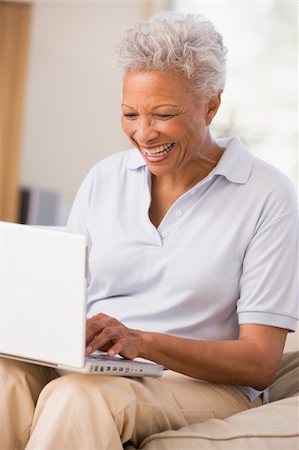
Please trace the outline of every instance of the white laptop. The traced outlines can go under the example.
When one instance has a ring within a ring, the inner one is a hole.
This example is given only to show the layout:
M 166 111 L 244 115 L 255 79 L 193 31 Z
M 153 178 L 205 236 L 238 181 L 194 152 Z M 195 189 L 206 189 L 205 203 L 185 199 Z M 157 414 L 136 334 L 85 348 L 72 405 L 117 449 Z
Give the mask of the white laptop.
M 86 280 L 87 248 L 85 236 L 66 232 L 5 222 L 0 222 L 0 356 L 21 360 L 69 371 L 75 371 L 92 374 L 135 376 L 161 376 L 163 367 L 154 363 L 133 360 L 127 360 L 117 356 L 112 358 L 96 352 L 90 356 L 85 356 L 86 316 L 86 299 L 87 285 Z

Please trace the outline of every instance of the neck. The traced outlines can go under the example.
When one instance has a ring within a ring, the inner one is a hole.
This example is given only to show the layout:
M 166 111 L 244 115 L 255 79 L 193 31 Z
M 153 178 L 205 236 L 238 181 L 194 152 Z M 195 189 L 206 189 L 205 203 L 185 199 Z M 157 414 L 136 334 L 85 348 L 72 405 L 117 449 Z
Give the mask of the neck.
M 200 150 L 197 154 L 195 158 L 191 160 L 181 168 L 178 170 L 164 175 L 156 176 L 152 174 L 152 186 L 163 190 L 184 193 L 190 189 L 209 174 L 217 164 L 223 153 L 224 149 L 220 147 L 215 143 L 213 143 L 213 147 L 210 147 L 209 151 Z
M 199 153 L 199 158 L 204 162 L 210 164 L 214 167 L 216 166 L 219 160 L 219 157 L 217 160 L 216 156 L 213 158 L 211 158 L 205 155 L 200 152 Z

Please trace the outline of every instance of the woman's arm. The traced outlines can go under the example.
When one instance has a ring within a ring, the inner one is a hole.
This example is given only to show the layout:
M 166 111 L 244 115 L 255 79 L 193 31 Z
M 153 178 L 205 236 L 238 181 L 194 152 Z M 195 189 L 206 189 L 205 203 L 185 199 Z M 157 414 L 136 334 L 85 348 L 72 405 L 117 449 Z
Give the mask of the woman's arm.
M 288 330 L 261 325 L 248 324 L 241 326 L 238 340 L 216 341 L 210 341 L 182 339 L 160 334 L 145 333 L 144 338 L 146 343 L 142 349 L 142 357 L 164 364 L 168 368 L 202 380 L 219 383 L 247 385 L 259 390 L 263 390 L 271 384 L 278 368 Z
M 287 330 L 275 327 L 253 324 L 244 324 L 240 326 L 240 332 L 238 340 L 216 341 L 206 341 L 181 338 L 159 333 L 144 332 L 127 328 L 117 320 L 103 314 L 98 314 L 87 321 L 87 354 L 98 349 L 106 350 L 111 357 L 118 353 L 127 358 L 142 357 L 163 365 L 167 368 L 190 376 L 195 378 L 217 383 L 247 385 L 259 390 L 263 390 L 271 384 L 279 365 L 287 334 Z

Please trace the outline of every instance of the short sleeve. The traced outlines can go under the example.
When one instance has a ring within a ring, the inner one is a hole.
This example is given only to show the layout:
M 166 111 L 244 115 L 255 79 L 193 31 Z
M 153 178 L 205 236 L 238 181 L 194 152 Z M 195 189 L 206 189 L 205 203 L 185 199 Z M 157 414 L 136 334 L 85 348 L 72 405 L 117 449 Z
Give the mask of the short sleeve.
M 237 306 L 239 324 L 252 323 L 274 326 L 295 331 L 297 326 L 298 314 L 298 211 L 281 216 L 271 221 L 265 220 L 256 232 L 247 248 L 243 263 L 243 268 L 240 283 L 240 296 Z

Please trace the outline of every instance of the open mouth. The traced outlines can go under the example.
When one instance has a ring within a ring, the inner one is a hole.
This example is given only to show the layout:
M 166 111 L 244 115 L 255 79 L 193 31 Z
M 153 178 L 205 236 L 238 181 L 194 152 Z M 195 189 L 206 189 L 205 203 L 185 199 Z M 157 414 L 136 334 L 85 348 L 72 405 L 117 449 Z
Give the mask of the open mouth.
M 174 148 L 175 144 L 176 143 L 169 143 L 171 144 L 166 144 L 162 145 L 152 148 L 144 148 L 143 146 L 143 150 L 146 155 L 153 157 L 159 157 L 163 156 L 167 154 Z

